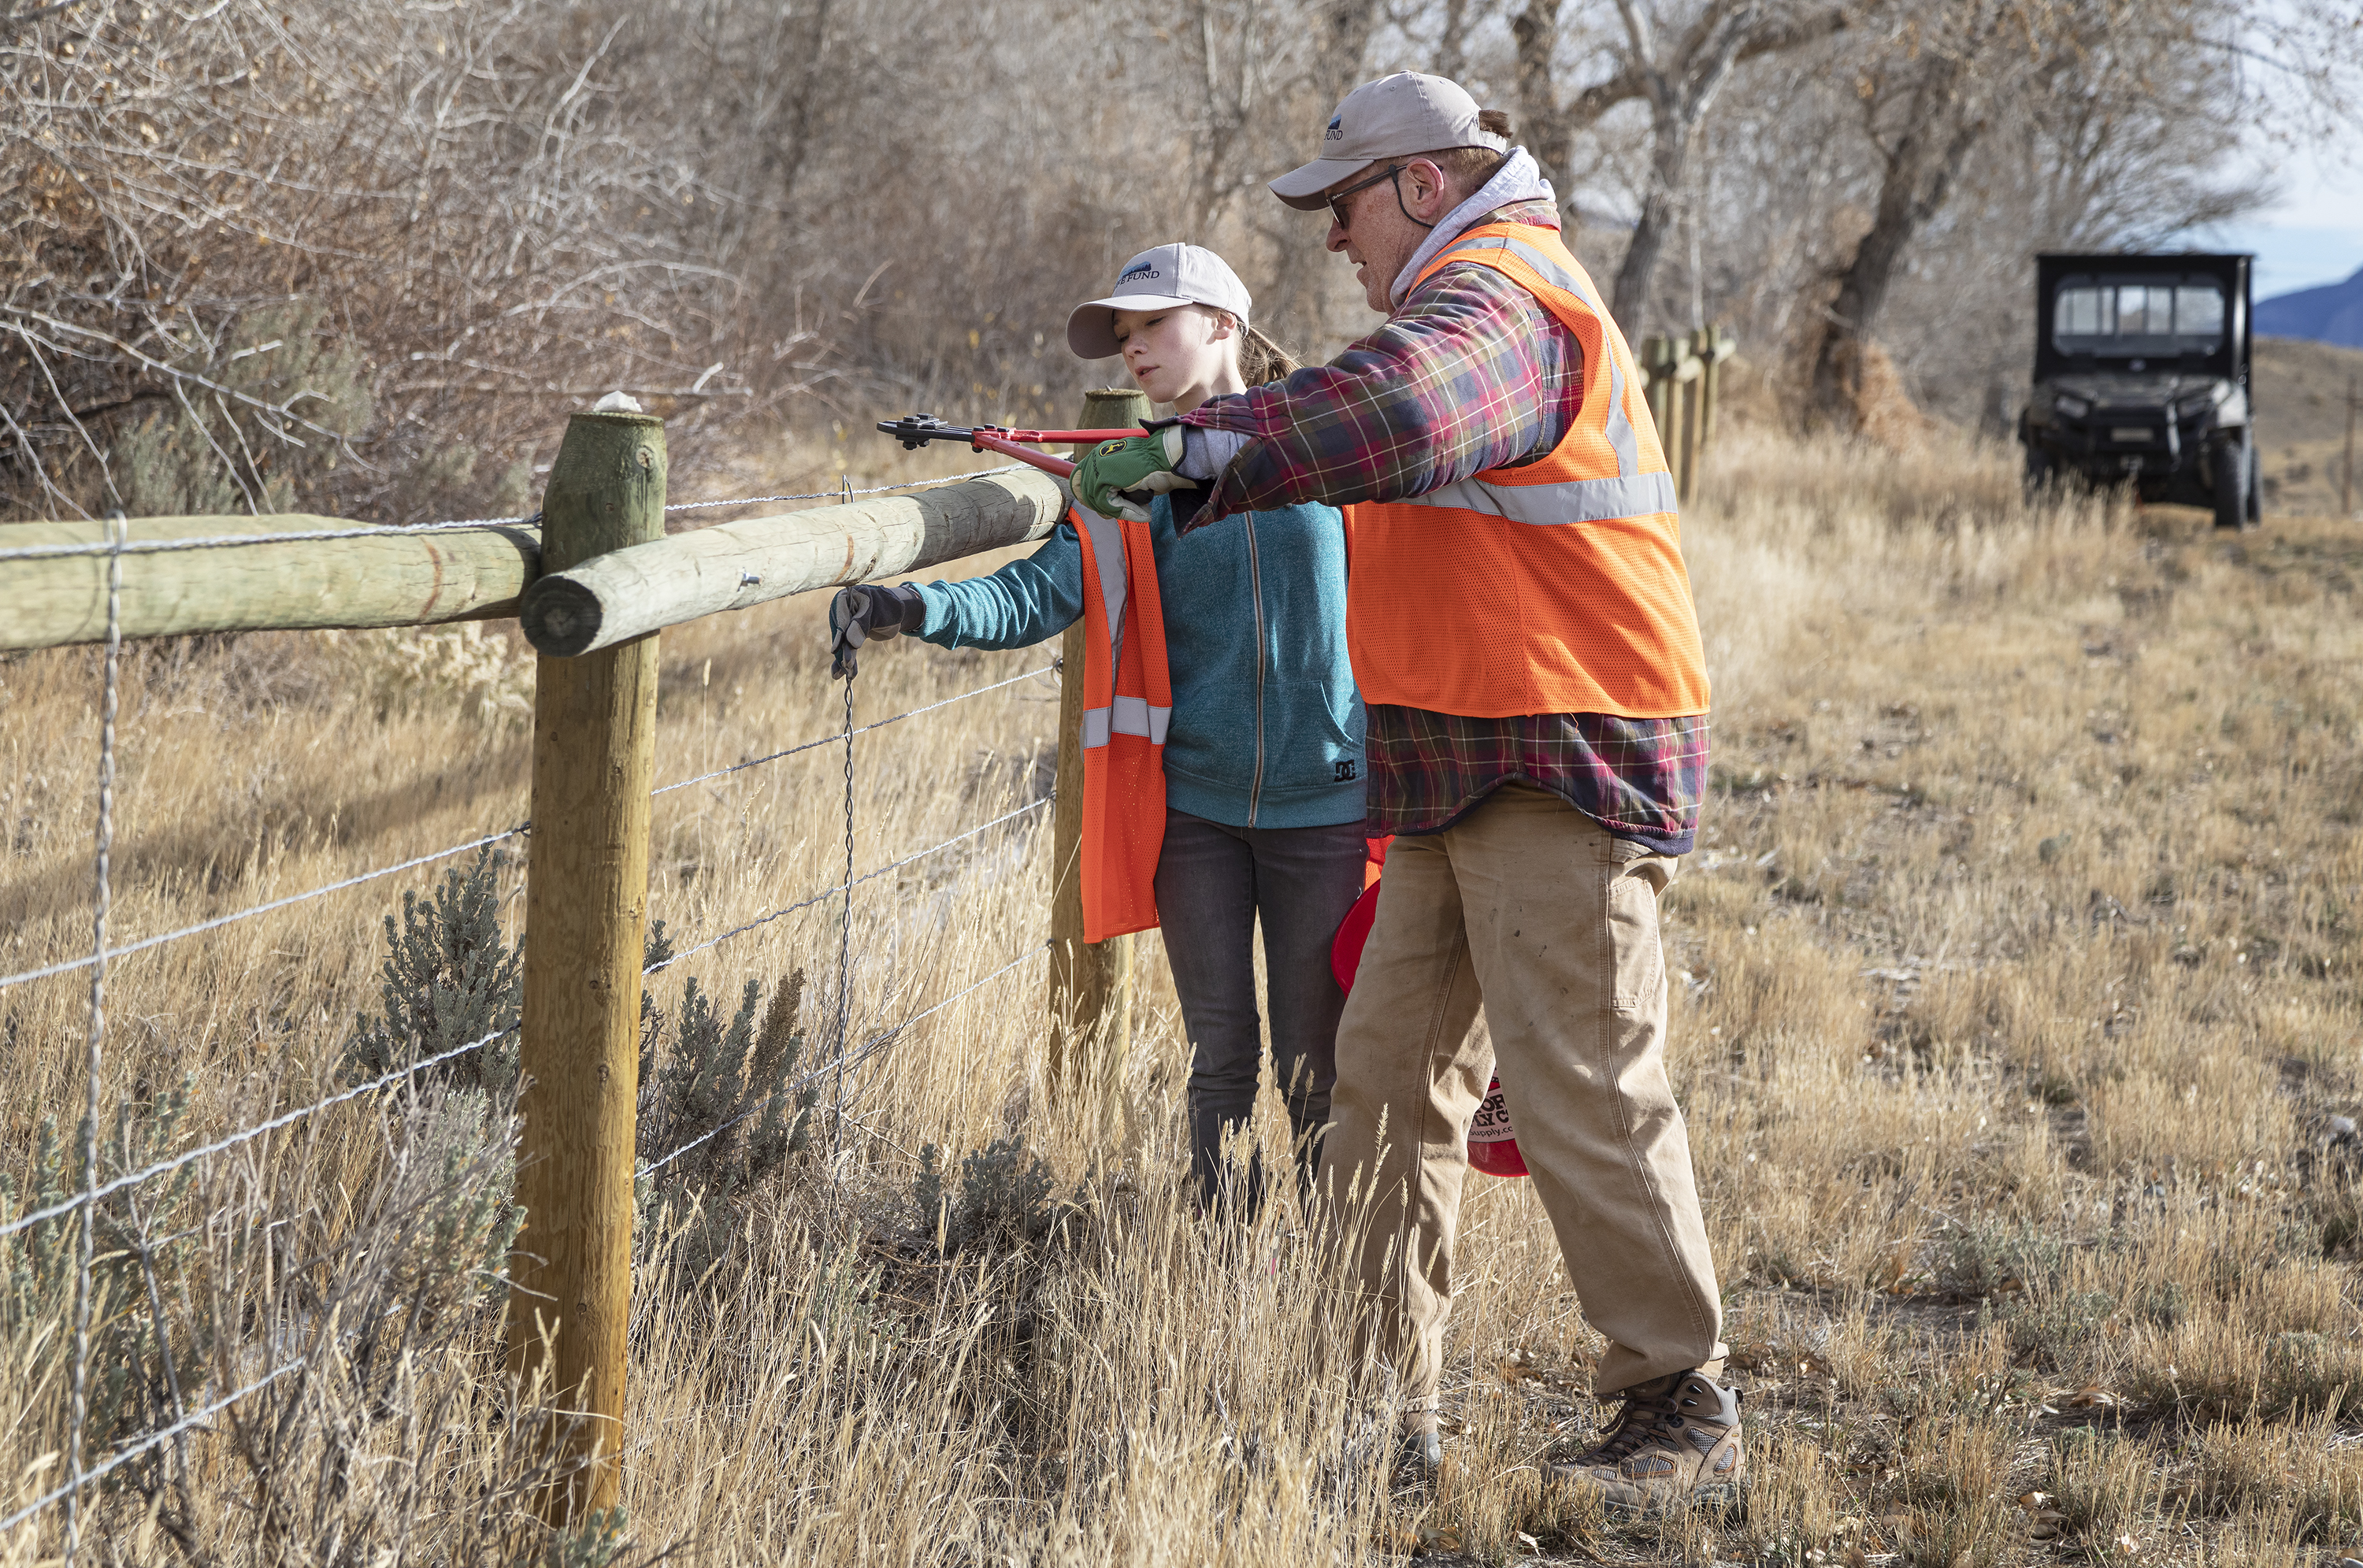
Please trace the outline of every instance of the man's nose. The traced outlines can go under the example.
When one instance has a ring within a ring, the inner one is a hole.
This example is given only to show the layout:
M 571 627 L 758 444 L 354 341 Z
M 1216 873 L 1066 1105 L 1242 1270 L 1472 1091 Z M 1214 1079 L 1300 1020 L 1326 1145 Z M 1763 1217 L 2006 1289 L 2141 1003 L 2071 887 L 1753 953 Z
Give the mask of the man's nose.
M 1331 252 L 1339 252 L 1345 249 L 1348 243 L 1348 229 L 1332 218 L 1325 242 L 1325 248 Z

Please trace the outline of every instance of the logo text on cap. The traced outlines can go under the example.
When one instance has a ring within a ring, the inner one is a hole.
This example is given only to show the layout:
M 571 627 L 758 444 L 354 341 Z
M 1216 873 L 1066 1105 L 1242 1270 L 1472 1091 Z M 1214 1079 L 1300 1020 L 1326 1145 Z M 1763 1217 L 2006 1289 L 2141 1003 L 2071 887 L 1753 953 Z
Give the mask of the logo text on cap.
M 1329 122 L 1325 134 L 1325 140 L 1344 139 L 1344 133 L 1342 129 L 1342 115 L 1335 117 Z
M 1122 274 L 1119 280 L 1119 286 L 1144 278 L 1161 278 L 1161 272 L 1152 265 L 1146 264 L 1128 271 Z

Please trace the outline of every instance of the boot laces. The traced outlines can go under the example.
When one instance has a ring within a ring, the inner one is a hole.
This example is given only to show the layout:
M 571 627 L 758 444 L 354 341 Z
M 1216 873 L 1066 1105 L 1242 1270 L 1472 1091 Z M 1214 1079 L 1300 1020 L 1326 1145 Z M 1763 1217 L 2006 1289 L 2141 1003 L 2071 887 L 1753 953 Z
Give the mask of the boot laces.
M 1681 1430 L 1682 1419 L 1676 1403 L 1679 1386 L 1661 1395 L 1627 1397 L 1614 1426 L 1599 1443 L 1581 1455 L 1575 1463 L 1581 1465 L 1617 1464 L 1659 1437 L 1663 1431 Z

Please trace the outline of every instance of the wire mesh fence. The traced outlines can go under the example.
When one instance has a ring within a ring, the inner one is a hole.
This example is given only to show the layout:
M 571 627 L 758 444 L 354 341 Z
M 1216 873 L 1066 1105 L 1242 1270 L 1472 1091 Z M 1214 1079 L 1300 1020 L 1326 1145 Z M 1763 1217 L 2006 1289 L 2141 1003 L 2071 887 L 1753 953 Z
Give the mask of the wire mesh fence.
M 91 951 L 0 976 L 0 991 L 86 970 L 89 982 L 81 1072 L 81 1114 L 71 1190 L 46 1202 L 29 1182 L 23 1198 L 0 1190 L 0 1247 L 44 1246 L 63 1228 L 71 1233 L 72 1285 L 63 1478 L 0 1518 L 0 1539 L 30 1529 L 36 1543 L 54 1513 L 60 1555 L 69 1565 L 86 1551 L 89 1502 L 122 1470 L 218 1421 L 306 1364 L 305 1353 L 231 1369 L 227 1359 L 187 1387 L 175 1371 L 167 1419 L 138 1431 L 111 1430 L 103 1453 L 91 1453 L 94 1320 L 116 1303 L 100 1302 L 101 1218 L 107 1206 L 235 1154 L 269 1164 L 272 1136 L 365 1100 L 395 1107 L 439 1071 L 510 1048 L 517 1029 L 512 1021 L 437 1051 L 409 1050 L 378 1072 L 344 1074 L 351 1082 L 294 1105 L 107 1176 L 103 1168 L 108 977 L 115 963 L 457 858 L 532 835 L 530 821 L 122 943 L 111 932 L 116 781 L 116 725 L 122 667 L 120 599 L 125 558 L 170 551 L 235 548 L 249 544 L 382 536 L 388 530 L 359 528 L 135 542 L 121 520 L 108 520 L 101 543 L 0 548 L 0 563 L 73 555 L 106 558 L 106 636 L 100 673 L 96 829 L 91 857 Z M 996 692 L 1057 676 L 1055 660 L 857 725 L 854 684 L 849 680 L 840 730 L 663 784 L 654 797 L 738 777 L 826 746 L 844 748 L 843 874 L 833 885 L 651 957 L 642 973 L 655 976 L 757 929 L 840 900 L 835 953 L 834 1025 L 827 1056 L 784 1081 L 782 1095 L 799 1096 L 826 1079 L 834 1086 L 827 1110 L 832 1137 L 849 1118 L 848 1078 L 917 1025 L 1025 967 L 1048 946 L 1037 941 L 940 999 L 897 999 L 912 1010 L 888 1024 L 857 1029 L 851 970 L 856 959 L 854 891 L 1004 830 L 1024 835 L 1041 822 L 1049 793 L 858 872 L 856 753 L 860 737 Z M 738 1130 L 767 1109 L 756 1103 L 636 1165 L 643 1182 Z M 948 483 L 1004 470 L 987 469 L 909 484 L 683 503 L 673 511 L 850 497 Z M 425 525 L 409 533 L 537 525 L 538 514 Z M 216 1209 L 165 1242 L 220 1226 L 229 1216 Z M 160 1298 L 153 1328 L 160 1354 L 167 1338 Z M 164 1242 L 141 1242 L 141 1266 Z

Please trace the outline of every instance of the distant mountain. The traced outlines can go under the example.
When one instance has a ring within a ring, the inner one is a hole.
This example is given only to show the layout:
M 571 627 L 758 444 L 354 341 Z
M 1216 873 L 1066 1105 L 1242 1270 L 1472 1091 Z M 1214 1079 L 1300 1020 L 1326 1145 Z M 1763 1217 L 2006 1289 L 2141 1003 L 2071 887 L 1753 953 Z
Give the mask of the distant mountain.
M 2309 339 L 2336 345 L 2363 348 L 2363 269 L 2344 282 L 2290 293 L 2260 302 L 2255 306 L 2254 330 L 2259 334 Z

